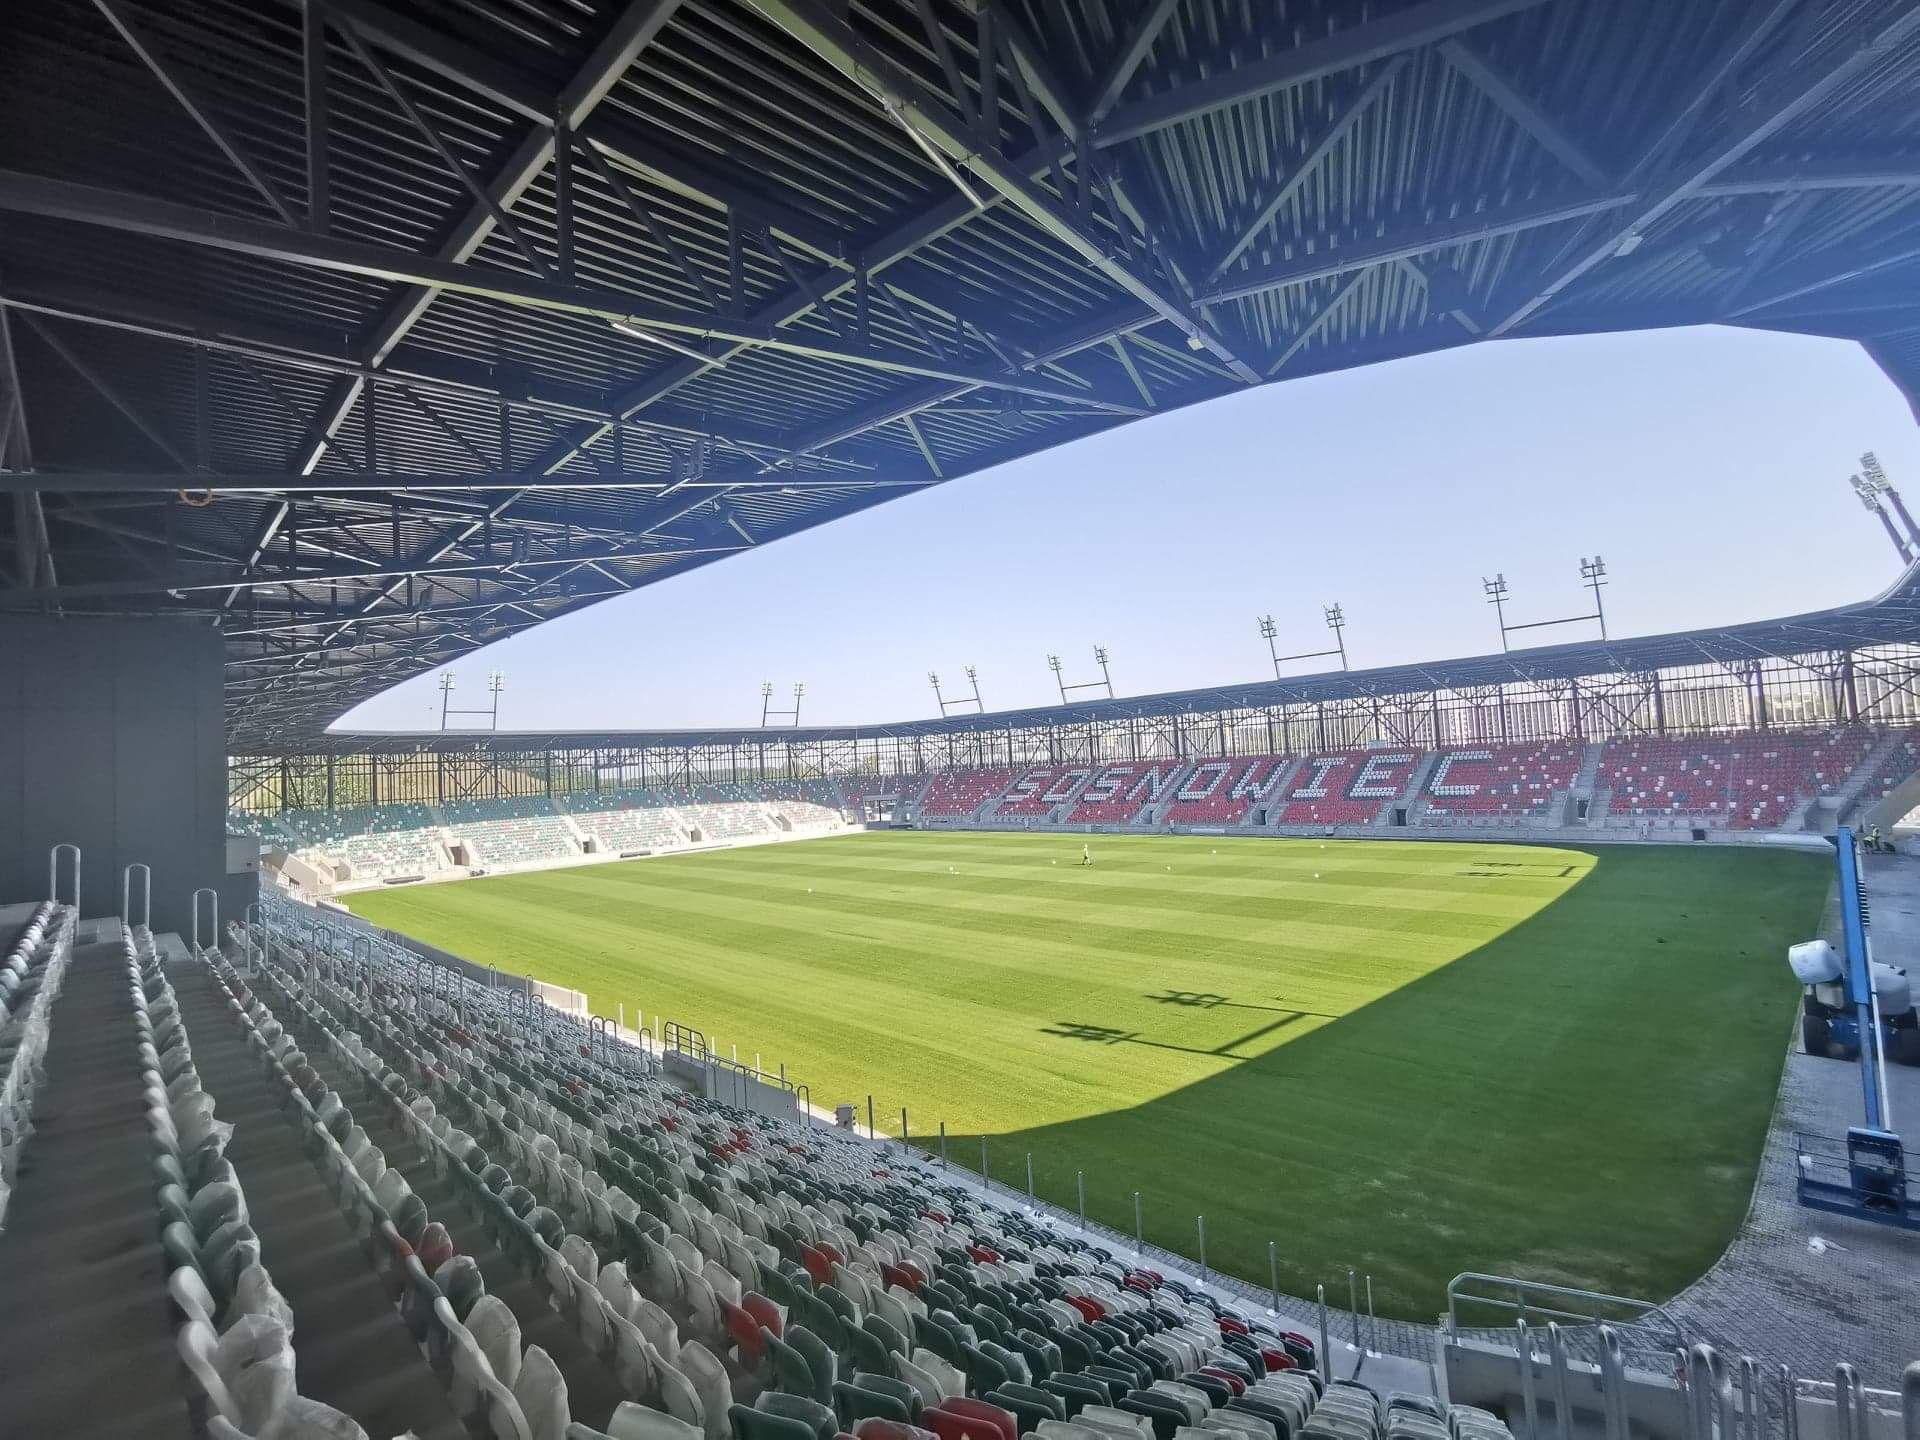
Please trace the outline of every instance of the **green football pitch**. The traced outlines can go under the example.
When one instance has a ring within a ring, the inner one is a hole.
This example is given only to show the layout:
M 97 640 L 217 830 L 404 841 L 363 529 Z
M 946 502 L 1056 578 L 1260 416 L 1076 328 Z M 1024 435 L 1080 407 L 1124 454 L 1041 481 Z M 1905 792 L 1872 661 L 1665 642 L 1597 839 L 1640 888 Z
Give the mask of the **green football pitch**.
M 1432 1319 L 1454 1273 L 1480 1270 L 1663 1300 L 1711 1265 L 1745 1213 L 1797 996 L 1782 950 L 1816 931 L 1832 867 L 1817 856 L 1773 851 L 1093 836 L 1093 866 L 1080 865 L 1082 837 L 1059 834 L 868 834 L 355 895 L 354 911 L 472 959 L 587 991 L 597 1012 L 662 1014 L 809 1084 L 815 1104 L 873 1100 L 883 1131 L 931 1140 L 944 1120 L 951 1161 L 978 1169 L 984 1134 L 992 1175 L 1024 1187 L 1029 1154 L 1038 1195 L 1071 1208 L 1083 1172 L 1089 1215 L 1130 1233 L 1138 1190 L 1147 1240 L 1191 1256 L 1203 1214 L 1209 1264 L 1264 1284 L 1273 1240 L 1285 1289 L 1345 1295 L 1347 1265 L 1372 1276 L 1381 1313 Z

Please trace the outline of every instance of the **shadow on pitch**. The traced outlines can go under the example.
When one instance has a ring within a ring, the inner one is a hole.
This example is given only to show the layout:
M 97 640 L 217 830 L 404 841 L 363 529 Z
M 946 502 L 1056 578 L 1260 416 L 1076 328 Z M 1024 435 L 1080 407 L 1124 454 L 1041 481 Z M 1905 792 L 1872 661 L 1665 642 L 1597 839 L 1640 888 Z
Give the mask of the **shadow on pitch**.
M 1030 1153 L 1037 1195 L 1072 1211 L 1082 1173 L 1090 1216 L 1131 1235 L 1138 1190 L 1147 1241 L 1193 1256 L 1200 1214 L 1211 1265 L 1265 1285 L 1272 1239 L 1282 1288 L 1309 1296 L 1317 1282 L 1344 1293 L 1347 1264 L 1373 1276 L 1380 1313 L 1432 1320 L 1453 1274 L 1474 1269 L 1662 1298 L 1709 1267 L 1740 1222 L 1765 1135 L 1792 990 L 1786 979 L 1759 998 L 1742 964 L 1818 918 L 1818 896 L 1788 876 L 1805 857 L 1698 852 L 1679 865 L 1671 849 L 1621 849 L 1591 854 L 1592 866 L 1563 896 L 1472 951 L 1344 1015 L 1248 1056 L 1235 1049 L 1303 1024 L 1313 1012 L 1173 989 L 1147 998 L 1173 1006 L 1270 1010 L 1277 1018 L 1213 1050 L 1179 1046 L 1089 1016 L 1043 1027 L 1064 1044 L 1175 1050 L 1232 1061 L 1212 1075 L 1153 1099 L 1073 1120 L 985 1137 L 989 1174 L 1023 1188 Z M 1711 1052 L 1661 1065 L 1642 1064 L 1650 1004 L 1657 1002 L 1662 1034 L 1713 1038 Z M 950 1162 L 979 1170 L 982 1135 L 948 1135 Z M 1714 908 L 1686 902 L 1731 884 L 1749 903 Z M 1670 944 L 1643 943 L 1654 916 Z M 938 1117 L 914 1117 L 917 1143 Z

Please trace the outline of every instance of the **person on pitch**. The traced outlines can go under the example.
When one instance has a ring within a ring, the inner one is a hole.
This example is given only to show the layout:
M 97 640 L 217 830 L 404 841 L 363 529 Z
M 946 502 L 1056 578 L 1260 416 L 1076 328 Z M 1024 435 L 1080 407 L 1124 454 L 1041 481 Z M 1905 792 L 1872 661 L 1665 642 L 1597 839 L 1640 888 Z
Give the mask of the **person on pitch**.
M 1093 863 L 1091 856 L 1089 844 L 1083 842 L 1083 853 L 1081 863 L 1083 867 L 1090 867 Z

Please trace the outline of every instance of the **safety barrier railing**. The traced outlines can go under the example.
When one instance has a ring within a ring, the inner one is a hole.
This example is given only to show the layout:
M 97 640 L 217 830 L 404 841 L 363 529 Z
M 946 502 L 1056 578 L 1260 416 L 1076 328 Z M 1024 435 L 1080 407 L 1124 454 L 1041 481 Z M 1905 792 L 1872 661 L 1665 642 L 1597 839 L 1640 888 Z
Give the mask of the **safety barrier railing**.
M 56 905 L 60 903 L 59 886 L 59 861 L 63 853 L 70 852 L 72 857 L 72 898 L 70 903 L 78 916 L 81 903 L 81 879 L 82 853 L 79 846 L 69 843 L 53 845 L 49 853 L 49 900 Z
M 151 867 L 141 862 L 132 862 L 123 871 L 122 903 L 120 913 L 124 922 L 131 931 L 150 929 L 151 915 L 152 880 Z M 140 872 L 142 882 L 140 919 L 136 922 L 132 917 L 132 883 L 135 871 Z

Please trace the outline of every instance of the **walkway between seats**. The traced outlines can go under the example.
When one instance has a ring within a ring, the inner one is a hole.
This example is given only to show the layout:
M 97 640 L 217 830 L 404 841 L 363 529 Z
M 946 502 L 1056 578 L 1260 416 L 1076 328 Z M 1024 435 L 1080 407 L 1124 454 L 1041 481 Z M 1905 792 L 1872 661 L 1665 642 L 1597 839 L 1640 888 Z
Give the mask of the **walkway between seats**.
M 521 1326 L 521 1345 L 540 1345 L 563 1373 L 573 1419 L 605 1431 L 616 1406 L 626 1398 L 608 1367 L 591 1353 L 574 1329 L 547 1302 L 544 1291 L 496 1247 L 485 1227 L 466 1211 L 451 1180 L 439 1178 L 413 1142 L 403 1136 L 391 1110 L 363 1093 L 356 1072 L 350 1081 L 348 1064 L 325 1050 L 318 1036 L 303 1034 L 298 1037 L 317 1071 L 339 1092 L 372 1142 L 380 1147 L 390 1167 L 398 1168 L 428 1207 L 430 1218 L 445 1225 L 457 1252 L 473 1257 L 483 1273 L 487 1293 L 504 1300 Z
M 0 1374 L 0 1440 L 136 1436 L 184 1440 L 190 1433 L 185 1393 L 173 1347 L 174 1322 L 167 1293 L 124 949 L 118 938 L 75 947 L 62 992 L 52 1006 L 45 1081 L 36 1094 L 33 1135 L 24 1149 L 0 1247 Z M 102 933 L 89 921 L 82 934 Z
M 209 970 L 198 961 L 169 967 L 204 1089 L 216 1099 L 216 1117 L 236 1126 L 227 1152 L 245 1192 L 265 1264 L 294 1313 L 298 1392 L 347 1413 L 372 1436 L 392 1436 L 412 1429 L 421 1440 L 467 1440 L 442 1387 L 386 1295 L 378 1277 L 300 1144 L 299 1134 L 283 1113 L 258 1056 L 248 1049 Z

